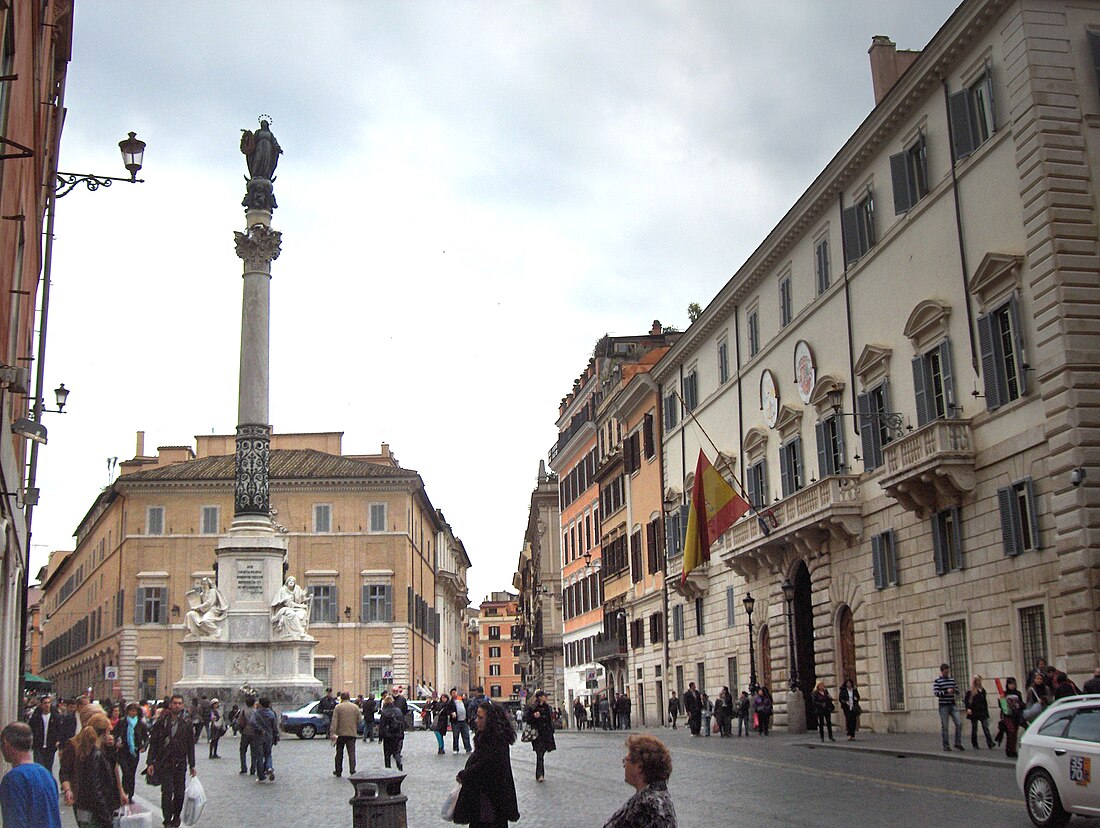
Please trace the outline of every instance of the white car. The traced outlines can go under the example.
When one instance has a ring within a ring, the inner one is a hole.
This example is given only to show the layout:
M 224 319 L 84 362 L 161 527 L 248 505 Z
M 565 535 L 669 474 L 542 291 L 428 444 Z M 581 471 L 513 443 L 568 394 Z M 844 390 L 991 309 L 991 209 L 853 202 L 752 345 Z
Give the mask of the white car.
M 1071 815 L 1100 816 L 1100 693 L 1070 697 L 1055 701 L 1032 722 L 1021 738 L 1016 766 L 1017 783 L 1024 795 L 1028 814 L 1034 824 L 1042 828 L 1066 825 Z

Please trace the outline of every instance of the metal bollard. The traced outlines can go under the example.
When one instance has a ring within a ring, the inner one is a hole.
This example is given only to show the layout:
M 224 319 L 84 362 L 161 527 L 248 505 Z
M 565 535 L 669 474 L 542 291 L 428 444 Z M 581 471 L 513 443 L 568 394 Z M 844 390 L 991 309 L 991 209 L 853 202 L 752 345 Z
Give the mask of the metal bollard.
M 349 803 L 352 807 L 353 817 L 353 828 L 407 828 L 406 797 L 401 791 L 401 785 L 407 774 L 383 772 L 359 772 L 349 777 L 349 782 L 353 785 L 355 793 Z

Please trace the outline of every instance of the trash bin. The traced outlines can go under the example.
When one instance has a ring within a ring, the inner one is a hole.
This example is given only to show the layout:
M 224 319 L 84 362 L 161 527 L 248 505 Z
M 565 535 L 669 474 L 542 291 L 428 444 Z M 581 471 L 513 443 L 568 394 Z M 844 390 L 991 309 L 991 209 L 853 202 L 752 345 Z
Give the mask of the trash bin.
M 407 776 L 403 773 L 391 773 L 387 771 L 373 772 L 362 771 L 349 777 L 349 782 L 353 785 L 355 793 L 350 802 L 353 813 L 353 828 L 407 828 L 406 797 L 401 791 L 402 782 Z

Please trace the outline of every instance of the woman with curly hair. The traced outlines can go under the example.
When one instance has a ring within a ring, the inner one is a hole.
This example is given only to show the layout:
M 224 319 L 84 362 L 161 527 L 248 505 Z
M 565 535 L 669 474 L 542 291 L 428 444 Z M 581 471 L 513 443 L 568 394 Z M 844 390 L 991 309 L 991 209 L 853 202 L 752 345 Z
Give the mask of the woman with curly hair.
M 77 779 L 75 803 L 77 822 L 80 828 L 112 828 L 113 814 L 127 799 L 122 792 L 116 769 L 104 754 L 104 741 L 112 729 L 107 715 L 97 714 L 91 717 L 82 731 L 72 740 L 76 754 L 77 768 Z
M 672 770 L 672 762 L 668 750 L 659 739 L 648 735 L 632 735 L 626 739 L 627 753 L 623 760 L 625 782 L 636 789 L 636 793 L 605 823 L 604 828 L 676 828 L 677 822 L 671 797 L 667 789 L 667 782 Z
M 510 747 L 515 741 L 515 731 L 504 708 L 485 699 L 476 707 L 474 749 L 468 758 L 464 769 L 457 774 L 456 779 L 462 786 L 454 811 L 453 821 L 460 824 L 468 824 L 477 828 L 507 828 L 508 821 L 518 821 L 520 817 L 509 753 Z

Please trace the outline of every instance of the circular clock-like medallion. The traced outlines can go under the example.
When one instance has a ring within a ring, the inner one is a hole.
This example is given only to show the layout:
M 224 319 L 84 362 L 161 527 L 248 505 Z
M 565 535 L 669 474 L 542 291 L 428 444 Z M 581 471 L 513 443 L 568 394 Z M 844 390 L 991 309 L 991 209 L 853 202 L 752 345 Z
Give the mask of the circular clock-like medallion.
M 800 340 L 795 346 L 794 360 L 795 380 L 798 387 L 799 396 L 803 403 L 809 404 L 816 380 L 816 371 L 811 349 L 806 341 Z
M 779 396 L 774 376 L 770 370 L 765 370 L 761 377 L 760 392 L 761 408 L 764 413 L 764 419 L 769 428 L 774 428 L 777 420 L 779 405 Z

